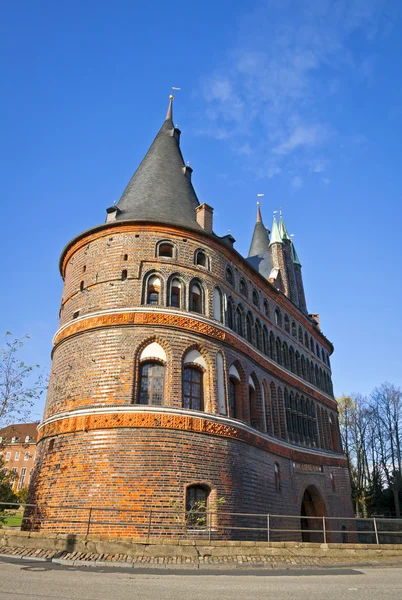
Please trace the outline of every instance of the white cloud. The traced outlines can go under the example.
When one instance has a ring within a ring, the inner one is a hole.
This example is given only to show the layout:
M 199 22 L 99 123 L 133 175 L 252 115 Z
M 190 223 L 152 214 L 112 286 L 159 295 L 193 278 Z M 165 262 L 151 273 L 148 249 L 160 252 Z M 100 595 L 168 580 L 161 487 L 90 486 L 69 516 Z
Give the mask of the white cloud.
M 387 0 L 311 0 L 304 2 L 293 0 L 263 0 L 252 12 L 242 14 L 237 35 L 233 36 L 233 43 L 214 72 L 202 79 L 201 91 L 209 127 L 202 126 L 201 133 L 222 140 L 231 139 L 232 150 L 247 157 L 252 155 L 253 165 L 245 165 L 259 177 L 271 178 L 284 170 L 295 170 L 295 162 L 304 159 L 303 167 L 307 173 L 320 173 L 330 165 L 329 155 L 336 150 L 333 142 L 338 136 L 332 113 L 327 109 L 328 99 L 333 99 L 350 80 L 372 80 L 375 61 L 370 53 L 362 61 L 355 58 L 349 38 L 352 34 L 362 33 L 368 41 L 380 34 L 386 20 L 382 17 L 389 8 Z M 296 176 L 293 187 L 300 185 Z
M 293 189 L 300 189 L 303 185 L 303 181 L 301 177 L 299 176 L 294 176 L 291 180 L 290 184 Z

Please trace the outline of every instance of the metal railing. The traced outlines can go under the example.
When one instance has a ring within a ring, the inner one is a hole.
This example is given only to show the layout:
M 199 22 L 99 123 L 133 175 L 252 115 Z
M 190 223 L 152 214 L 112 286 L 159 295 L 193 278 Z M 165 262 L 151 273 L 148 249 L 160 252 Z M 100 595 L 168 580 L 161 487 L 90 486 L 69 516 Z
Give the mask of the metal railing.
M 288 541 L 329 543 L 402 544 L 402 519 L 395 519 L 376 517 L 367 518 L 288 515 L 229 512 L 223 510 L 203 511 L 189 511 L 154 508 L 144 511 L 129 508 L 100 507 L 98 506 L 16 504 L 0 502 L 0 527 L 2 516 L 6 515 L 12 506 L 23 512 L 21 529 L 27 531 L 44 531 L 74 535 L 86 535 L 95 534 L 113 537 L 122 536 L 141 538 L 150 541 L 154 538 L 168 537 L 180 539 L 237 540 L 250 540 L 271 542 L 278 541 Z

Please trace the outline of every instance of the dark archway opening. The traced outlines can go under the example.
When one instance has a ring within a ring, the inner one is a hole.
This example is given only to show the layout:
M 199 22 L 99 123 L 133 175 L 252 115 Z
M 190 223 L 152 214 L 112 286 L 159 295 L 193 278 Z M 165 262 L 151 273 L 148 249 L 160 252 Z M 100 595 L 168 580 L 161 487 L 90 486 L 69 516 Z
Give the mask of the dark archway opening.
M 301 507 L 301 520 L 300 518 L 302 537 L 302 541 L 307 542 L 320 543 L 324 542 L 324 535 L 323 530 L 324 524 L 323 519 L 326 515 L 325 506 L 321 495 L 314 486 L 310 486 L 304 491 Z M 328 534 L 326 537 L 328 542 Z

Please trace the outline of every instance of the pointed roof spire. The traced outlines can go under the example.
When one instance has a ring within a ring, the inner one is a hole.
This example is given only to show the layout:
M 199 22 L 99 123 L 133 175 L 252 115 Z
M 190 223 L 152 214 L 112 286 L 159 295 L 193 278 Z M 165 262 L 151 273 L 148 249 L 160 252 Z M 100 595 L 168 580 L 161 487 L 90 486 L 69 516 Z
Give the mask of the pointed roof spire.
M 268 232 L 263 223 L 261 213 L 260 206 L 260 202 L 257 202 L 257 211 L 256 222 L 249 251 L 248 257 L 254 257 L 252 256 L 262 255 L 269 251 L 269 241 Z
M 170 93 L 169 100 L 169 104 L 165 120 L 169 120 L 173 121 L 172 108 L 174 96 L 171 94 Z
M 280 208 L 280 217 L 279 228 L 279 232 L 281 236 L 282 240 L 289 240 L 291 239 L 287 231 L 282 215 L 282 211 Z
M 280 234 L 279 228 L 277 223 L 275 214 L 274 213 L 272 229 L 270 246 L 274 244 L 274 243 L 278 243 L 282 244 L 282 238 Z
M 257 212 L 256 223 L 262 222 L 262 220 L 260 208 L 260 203 L 261 202 L 257 201 Z
M 298 256 L 294 245 L 293 240 L 291 240 L 291 250 L 293 263 L 297 265 L 301 266 L 301 264 Z
M 192 169 L 185 165 L 179 143 L 180 131 L 174 127 L 172 119 L 172 102 L 173 98 L 171 94 L 166 119 L 141 163 L 132 177 L 122 195 L 117 205 L 116 220 L 147 221 L 184 226 L 199 230 L 201 228 L 196 219 L 196 208 L 200 204 L 192 184 L 190 175 Z

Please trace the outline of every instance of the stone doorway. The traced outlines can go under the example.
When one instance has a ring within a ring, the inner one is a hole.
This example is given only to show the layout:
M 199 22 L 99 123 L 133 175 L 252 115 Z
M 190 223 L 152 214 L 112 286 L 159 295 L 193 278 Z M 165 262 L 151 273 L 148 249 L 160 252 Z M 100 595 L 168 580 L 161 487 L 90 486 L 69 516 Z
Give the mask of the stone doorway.
M 300 519 L 302 535 L 302 541 L 307 542 L 322 543 L 324 540 L 323 531 L 323 519 L 326 515 L 325 505 L 321 495 L 315 486 L 308 486 L 303 495 L 301 507 L 301 517 L 310 517 Z

